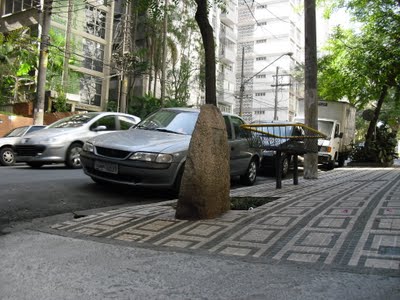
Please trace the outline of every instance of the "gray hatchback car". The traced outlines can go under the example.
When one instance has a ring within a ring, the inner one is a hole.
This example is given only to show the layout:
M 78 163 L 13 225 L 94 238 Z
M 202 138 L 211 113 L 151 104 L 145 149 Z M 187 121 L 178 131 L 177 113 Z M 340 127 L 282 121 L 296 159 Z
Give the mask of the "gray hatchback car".
M 81 168 L 80 155 L 81 150 L 84 143 L 87 139 L 111 132 L 115 132 L 121 130 L 127 130 L 139 122 L 140 118 L 132 115 L 113 112 L 89 112 L 91 113 L 76 114 L 66 118 L 57 121 L 39 131 L 26 135 L 15 144 L 16 158 L 17 162 L 24 162 L 34 168 L 38 168 L 46 164 L 59 163 L 65 163 L 68 168 Z
M 14 165 L 15 161 L 15 156 L 14 145 L 25 135 L 38 130 L 45 128 L 47 126 L 37 125 L 30 125 L 28 126 L 23 126 L 15 128 L 3 136 L 0 140 L 0 165 L 6 166 L 10 166 Z
M 199 110 L 183 108 L 163 108 L 150 115 L 133 128 L 127 131 L 104 135 L 90 139 L 84 144 L 81 159 L 84 172 L 96 182 L 101 183 L 110 182 L 138 186 L 179 189 L 181 176 L 185 162 L 192 134 L 199 114 Z M 226 125 L 230 148 L 230 166 L 231 176 L 240 176 L 241 184 L 252 185 L 256 180 L 256 175 L 260 162 L 261 156 L 258 150 L 251 148 L 247 139 L 249 132 L 240 127 L 245 122 L 238 116 L 230 114 L 223 114 Z

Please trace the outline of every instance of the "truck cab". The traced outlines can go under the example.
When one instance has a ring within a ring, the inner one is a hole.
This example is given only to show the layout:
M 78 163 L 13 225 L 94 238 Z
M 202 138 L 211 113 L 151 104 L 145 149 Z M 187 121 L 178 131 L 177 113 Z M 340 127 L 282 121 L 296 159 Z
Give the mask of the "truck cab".
M 327 136 L 325 139 L 318 139 L 318 162 L 327 166 L 328 169 L 333 169 L 336 164 L 340 167 L 344 166 L 345 161 L 349 156 L 351 152 L 355 134 L 355 116 L 356 110 L 354 106 L 348 102 L 334 101 L 326 101 L 320 100 L 318 103 L 318 126 L 317 130 L 323 133 Z M 303 100 L 299 102 L 298 112 L 295 121 L 304 123 L 304 105 Z

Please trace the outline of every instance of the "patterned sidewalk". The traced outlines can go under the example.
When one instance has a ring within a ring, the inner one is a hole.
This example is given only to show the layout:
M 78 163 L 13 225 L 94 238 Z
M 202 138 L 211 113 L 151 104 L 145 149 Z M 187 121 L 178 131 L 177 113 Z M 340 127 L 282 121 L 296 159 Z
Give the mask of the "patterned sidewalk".
M 386 273 L 400 276 L 400 168 L 343 168 L 319 174 L 319 180 L 305 180 L 299 177 L 299 185 L 294 186 L 290 179 L 283 181 L 282 189 L 275 189 L 275 181 L 251 187 L 240 188 L 231 191 L 231 196 L 276 197 L 274 201 L 249 211 L 232 210 L 217 219 L 196 221 L 175 220 L 174 215 L 173 201 L 156 204 L 135 206 L 113 210 L 50 226 L 55 231 L 115 240 L 123 241 L 133 246 L 139 243 L 151 247 L 168 247 L 174 250 L 183 249 L 193 251 L 200 250 L 216 254 L 241 257 L 271 263 L 287 263 L 304 264 L 319 268 L 336 268 L 371 273 Z

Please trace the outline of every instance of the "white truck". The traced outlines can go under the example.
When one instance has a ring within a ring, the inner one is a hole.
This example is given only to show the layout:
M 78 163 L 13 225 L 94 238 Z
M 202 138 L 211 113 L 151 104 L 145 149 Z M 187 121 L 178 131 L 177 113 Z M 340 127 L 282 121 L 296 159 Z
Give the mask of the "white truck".
M 327 166 L 328 169 L 334 169 L 336 162 L 340 168 L 343 166 L 351 151 L 355 136 L 355 120 L 356 108 L 351 104 L 347 102 L 325 101 L 320 100 L 318 103 L 318 130 L 326 135 L 328 138 L 318 140 L 318 162 Z M 295 121 L 298 122 L 304 123 L 304 100 L 299 100 L 298 111 Z

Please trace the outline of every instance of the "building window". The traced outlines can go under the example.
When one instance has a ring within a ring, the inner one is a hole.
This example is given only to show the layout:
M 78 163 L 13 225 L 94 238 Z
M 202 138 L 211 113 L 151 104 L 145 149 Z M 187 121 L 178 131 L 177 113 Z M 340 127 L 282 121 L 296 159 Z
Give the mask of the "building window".
M 83 39 L 83 52 L 84 54 L 83 67 L 100 72 L 104 72 L 103 71 L 104 46 L 91 40 L 87 39 Z
M 267 22 L 265 21 L 263 22 L 258 22 L 259 27 L 260 26 L 264 26 L 267 25 Z
M 80 80 L 80 91 L 81 103 L 92 105 L 100 106 L 101 102 L 102 80 L 101 78 L 96 77 L 88 75 L 84 75 Z
M 260 111 L 254 111 L 254 114 L 257 115 L 264 115 L 265 113 L 265 111 L 264 111 L 258 110 Z
M 265 61 L 266 59 L 266 57 L 258 57 L 257 56 L 256 61 Z
M 258 40 L 257 39 L 256 44 L 267 43 L 267 39 L 260 39 L 262 40 Z
M 267 5 L 259 5 L 258 4 L 257 9 L 266 9 L 267 7 Z
M 33 0 L 17 0 L 19 1 L 11 0 L 6 0 L 4 14 L 10 14 L 22 11 L 33 7 Z
M 96 36 L 104 39 L 105 37 L 106 15 L 106 13 L 96 7 L 95 7 L 88 4 L 87 3 L 85 12 L 86 16 L 86 21 L 84 26 L 85 30 L 85 32 Z
M 267 94 L 264 92 L 260 92 L 262 93 L 255 93 L 255 96 L 264 96 Z
M 260 74 L 262 75 L 257 75 L 256 78 L 266 78 L 266 75 L 264 74 Z

